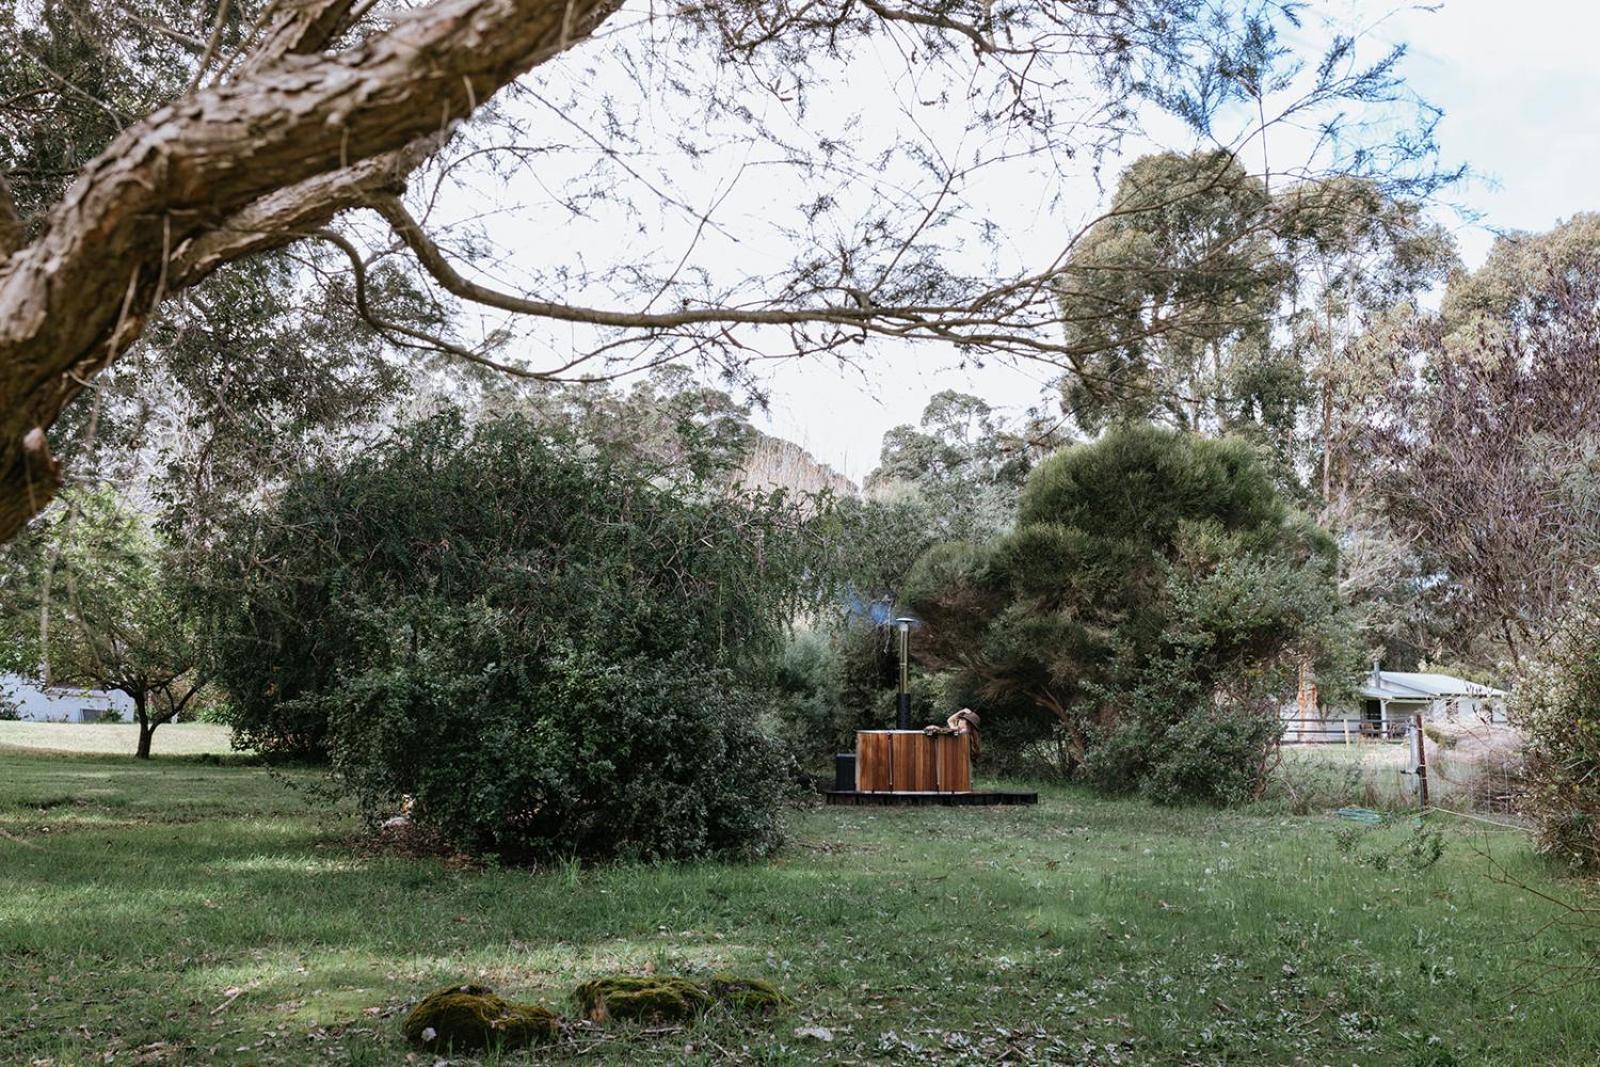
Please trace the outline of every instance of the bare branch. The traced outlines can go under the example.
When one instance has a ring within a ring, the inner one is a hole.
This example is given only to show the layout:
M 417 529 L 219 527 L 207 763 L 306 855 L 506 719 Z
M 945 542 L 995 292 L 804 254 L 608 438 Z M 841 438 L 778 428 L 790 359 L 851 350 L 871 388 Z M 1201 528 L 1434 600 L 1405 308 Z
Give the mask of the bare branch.
M 374 329 L 392 340 L 402 337 L 427 347 L 498 372 L 529 379 L 540 379 L 548 376 L 491 359 L 479 353 L 432 333 L 386 319 L 376 313 L 369 302 L 366 265 L 359 251 L 347 238 L 333 231 L 322 230 L 310 235 L 336 247 L 345 254 L 352 268 L 356 309 L 360 317 Z
M 972 41 L 975 51 L 979 53 L 992 53 L 998 50 L 993 42 L 970 23 L 963 22 L 941 13 L 891 8 L 874 0 L 862 0 L 864 6 L 886 22 L 906 22 L 956 32 Z
M 857 305 L 812 309 L 754 309 L 722 308 L 686 309 L 674 312 L 647 313 L 583 307 L 516 296 L 475 283 L 460 275 L 397 197 L 375 197 L 370 205 L 385 218 L 431 276 L 452 296 L 512 313 L 562 321 L 623 328 L 673 328 L 696 325 L 727 323 L 750 325 L 799 325 L 828 322 L 845 325 L 858 325 L 874 313 Z
M 230 0 L 220 0 L 211 33 L 205 44 L 187 91 L 191 93 L 200 87 L 217 52 L 226 23 L 226 19 L 230 9 Z

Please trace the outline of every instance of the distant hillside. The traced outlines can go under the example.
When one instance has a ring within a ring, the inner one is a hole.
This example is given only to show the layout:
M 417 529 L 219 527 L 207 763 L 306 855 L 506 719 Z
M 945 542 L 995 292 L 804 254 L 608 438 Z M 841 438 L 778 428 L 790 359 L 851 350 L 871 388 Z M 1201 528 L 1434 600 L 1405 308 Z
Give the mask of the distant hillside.
M 850 480 L 819 461 L 798 444 L 779 438 L 759 433 L 756 442 L 738 472 L 737 478 L 748 487 L 758 489 L 784 488 L 796 493 L 817 493 L 826 489 L 841 497 L 859 496 L 859 488 Z

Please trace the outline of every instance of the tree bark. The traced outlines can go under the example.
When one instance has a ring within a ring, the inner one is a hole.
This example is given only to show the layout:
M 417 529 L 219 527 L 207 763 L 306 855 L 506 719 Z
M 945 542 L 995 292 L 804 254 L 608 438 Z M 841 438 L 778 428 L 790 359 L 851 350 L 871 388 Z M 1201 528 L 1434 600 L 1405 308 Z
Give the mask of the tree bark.
M 618 8 L 619 0 L 441 0 L 395 16 L 392 26 L 335 55 L 319 52 L 350 8 L 349 2 L 314 1 L 295 6 L 229 81 L 181 98 L 127 128 L 88 166 L 44 219 L 38 238 L 0 259 L 0 541 L 9 537 L 47 505 L 62 479 L 45 432 L 91 377 L 127 351 L 163 299 L 233 258 L 295 239 L 349 203 L 364 163 L 364 180 L 395 184 L 408 147 L 438 136 L 517 76 L 585 38 Z
M 151 759 L 151 747 L 155 725 L 150 720 L 148 713 L 147 696 L 142 694 L 135 696 L 135 716 L 139 729 L 137 746 L 135 756 L 139 759 Z

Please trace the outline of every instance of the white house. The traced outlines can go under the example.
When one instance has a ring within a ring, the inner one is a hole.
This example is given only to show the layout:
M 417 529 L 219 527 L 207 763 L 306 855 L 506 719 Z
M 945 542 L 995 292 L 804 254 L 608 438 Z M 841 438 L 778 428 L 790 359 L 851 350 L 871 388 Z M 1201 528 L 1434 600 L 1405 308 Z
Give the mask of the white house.
M 1296 704 L 1283 707 L 1285 743 L 1335 742 L 1361 738 L 1399 739 L 1419 712 L 1425 724 L 1506 724 L 1505 691 L 1445 674 L 1387 671 L 1375 667 L 1359 689 L 1360 709 L 1322 706 L 1317 700 L 1314 686 L 1308 695 L 1304 690 Z
M 133 722 L 134 704 L 132 698 L 120 692 L 59 686 L 43 686 L 21 675 L 0 673 L 0 705 L 16 705 L 22 720 L 46 722 L 96 722 L 105 718 L 113 710 L 121 721 Z

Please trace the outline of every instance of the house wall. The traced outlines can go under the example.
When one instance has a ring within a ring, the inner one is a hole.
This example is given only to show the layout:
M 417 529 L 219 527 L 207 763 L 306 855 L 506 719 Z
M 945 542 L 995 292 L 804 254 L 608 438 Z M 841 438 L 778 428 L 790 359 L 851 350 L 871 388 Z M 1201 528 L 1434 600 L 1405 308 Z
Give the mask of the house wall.
M 80 722 L 91 721 L 109 709 L 115 709 L 123 721 L 133 721 L 134 704 L 131 698 L 120 692 L 60 687 L 44 688 L 19 675 L 0 673 L 0 692 L 8 702 L 16 702 L 22 720 L 45 722 Z

